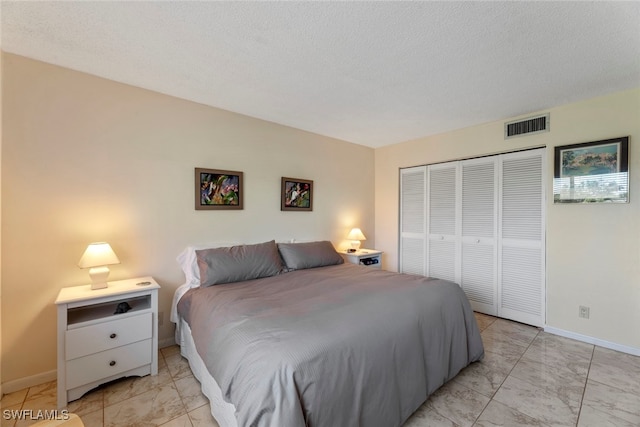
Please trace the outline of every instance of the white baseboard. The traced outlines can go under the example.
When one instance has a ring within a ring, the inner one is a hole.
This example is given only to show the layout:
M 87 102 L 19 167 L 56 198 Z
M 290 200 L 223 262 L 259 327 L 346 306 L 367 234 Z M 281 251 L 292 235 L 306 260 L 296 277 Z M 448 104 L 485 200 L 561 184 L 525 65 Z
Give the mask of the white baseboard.
M 7 394 L 12 393 L 20 390 L 56 380 L 57 378 L 57 370 L 52 370 L 46 372 L 6 382 L 2 384 L 2 393 Z
M 621 352 L 637 356 L 640 356 L 640 348 L 631 347 L 615 343 L 584 335 L 548 326 L 544 326 L 544 331 L 553 334 L 576 340 Z
M 7 394 L 27 388 L 53 381 L 57 379 L 57 370 L 53 370 L 7 382 L 1 384 L 1 390 L 3 394 Z M 175 344 L 175 339 L 172 337 L 159 340 L 159 348 L 163 348 L 171 346 Z

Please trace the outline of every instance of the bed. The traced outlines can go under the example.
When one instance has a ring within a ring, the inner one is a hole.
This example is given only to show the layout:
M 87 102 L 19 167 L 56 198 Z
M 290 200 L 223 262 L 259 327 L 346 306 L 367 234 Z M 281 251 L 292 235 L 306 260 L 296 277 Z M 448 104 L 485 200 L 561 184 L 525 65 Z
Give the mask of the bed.
M 211 404 L 212 414 L 222 427 L 251 426 L 400 426 L 436 390 L 469 364 L 482 358 L 484 351 L 476 321 L 467 299 L 459 286 L 447 281 L 384 271 L 345 263 L 329 242 L 278 244 L 273 241 L 259 244 L 203 249 L 187 248 L 178 258 L 188 280 L 175 293 L 171 319 L 176 323 L 176 340 Z

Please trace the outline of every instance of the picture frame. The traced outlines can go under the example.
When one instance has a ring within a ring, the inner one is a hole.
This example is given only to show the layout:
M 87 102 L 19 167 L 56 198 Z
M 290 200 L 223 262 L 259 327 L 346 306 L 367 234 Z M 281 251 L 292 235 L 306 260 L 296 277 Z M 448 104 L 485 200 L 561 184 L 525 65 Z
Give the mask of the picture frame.
M 281 177 L 281 211 L 313 211 L 313 181 L 304 179 Z
M 239 210 L 243 209 L 243 172 L 235 171 L 201 168 L 195 168 L 195 210 Z
M 629 136 L 610 139 L 555 147 L 554 158 L 554 181 L 553 185 L 554 197 L 554 203 L 629 203 L 628 150 Z

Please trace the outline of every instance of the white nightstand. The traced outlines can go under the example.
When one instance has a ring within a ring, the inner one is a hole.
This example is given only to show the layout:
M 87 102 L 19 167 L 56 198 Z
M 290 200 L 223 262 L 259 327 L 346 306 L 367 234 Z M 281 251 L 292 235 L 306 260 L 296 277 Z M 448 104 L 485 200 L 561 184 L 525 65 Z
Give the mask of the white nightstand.
M 364 265 L 369 267 L 381 269 L 381 256 L 383 252 L 375 250 L 367 249 L 361 249 L 355 252 L 339 251 L 347 263 L 348 262 L 354 264 Z
M 79 398 L 85 393 L 101 384 L 121 377 L 132 376 L 157 375 L 158 369 L 158 291 L 160 287 L 151 276 L 110 282 L 107 288 L 92 291 L 90 285 L 62 288 L 55 303 L 58 311 L 58 343 L 57 386 L 58 408 L 65 408 L 68 402 Z M 127 303 L 131 308 L 124 313 L 114 314 L 120 303 Z

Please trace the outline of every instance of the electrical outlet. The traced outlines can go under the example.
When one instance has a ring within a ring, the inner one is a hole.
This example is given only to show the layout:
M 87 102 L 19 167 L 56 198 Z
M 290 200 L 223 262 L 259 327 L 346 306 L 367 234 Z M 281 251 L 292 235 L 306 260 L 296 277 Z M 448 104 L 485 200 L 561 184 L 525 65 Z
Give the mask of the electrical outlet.
M 164 313 L 163 312 L 159 312 L 158 315 L 158 325 L 159 327 L 163 326 Z
M 589 319 L 590 312 L 590 308 L 586 306 L 579 306 L 579 316 L 580 318 Z

